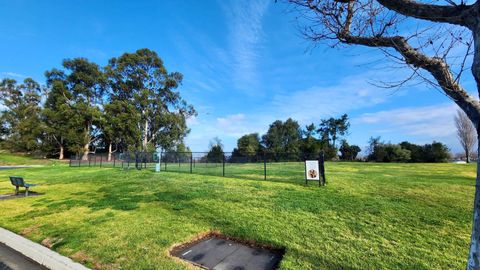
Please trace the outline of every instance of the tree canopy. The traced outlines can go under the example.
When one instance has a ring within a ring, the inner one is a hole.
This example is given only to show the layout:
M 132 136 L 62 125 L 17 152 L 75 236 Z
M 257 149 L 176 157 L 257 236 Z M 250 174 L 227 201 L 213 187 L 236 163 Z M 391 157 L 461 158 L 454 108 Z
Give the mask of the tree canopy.
M 40 145 L 40 140 L 43 135 L 43 126 L 41 120 L 41 109 L 40 104 L 41 100 L 40 93 L 41 89 L 39 84 L 30 78 L 26 78 L 21 85 L 14 80 L 10 79 L 3 79 L 0 83 L 0 91 L 1 103 L 6 109 L 1 114 L 0 119 L 2 123 L 2 127 L 6 143 L 4 143 L 7 149 L 14 151 L 28 152 L 30 153 L 39 149 Z
M 0 103 L 4 109 L 1 113 L 0 139 L 9 150 L 25 152 L 40 151 L 63 159 L 66 152 L 80 154 L 84 160 L 98 148 L 108 149 L 109 157 L 116 151 L 152 150 L 159 146 L 169 150 L 181 144 L 189 130 L 185 120 L 195 114 L 194 108 L 185 101 L 176 90 L 181 84 L 183 76 L 178 72 L 168 72 L 159 56 L 155 52 L 148 49 L 140 49 L 133 53 L 126 53 L 117 58 L 112 58 L 105 68 L 84 58 L 65 59 L 60 68 L 54 68 L 45 72 L 46 84 L 44 88 L 31 79 L 26 79 L 21 85 L 11 79 L 5 79 L 0 82 Z M 41 98 L 40 91 L 45 91 L 45 100 Z
M 148 150 L 149 144 L 169 148 L 182 141 L 188 131 L 185 119 L 195 114 L 194 108 L 181 98 L 180 94 L 174 91 L 181 83 L 183 76 L 180 72 L 168 72 L 159 56 L 155 52 L 148 49 L 141 49 L 133 53 L 126 53 L 117 58 L 112 58 L 106 68 L 106 73 L 108 77 L 110 93 L 109 97 L 116 109 L 127 111 L 132 115 L 130 119 L 125 118 L 129 115 L 124 115 L 124 125 L 129 125 L 129 131 L 138 130 L 133 132 L 125 132 L 125 136 L 134 136 L 132 137 L 125 140 L 139 142 L 130 146 L 137 147 L 141 146 L 142 150 Z M 125 126 L 121 129 L 125 130 Z

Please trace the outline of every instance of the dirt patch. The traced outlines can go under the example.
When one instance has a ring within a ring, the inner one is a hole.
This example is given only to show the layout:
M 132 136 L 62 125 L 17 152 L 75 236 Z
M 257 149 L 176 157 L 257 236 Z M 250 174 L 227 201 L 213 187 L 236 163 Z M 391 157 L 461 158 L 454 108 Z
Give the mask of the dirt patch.
M 37 224 L 38 225 L 35 225 L 28 227 L 24 229 L 20 232 L 20 235 L 24 236 L 28 236 L 29 234 L 36 233 L 41 226 Z
M 88 263 L 92 264 L 92 269 L 97 270 L 107 270 L 120 269 L 120 266 L 117 264 L 105 264 L 101 263 L 97 260 L 92 257 L 85 252 L 83 251 L 79 251 L 70 256 L 71 259 L 84 265 Z
M 63 238 L 57 237 L 48 237 L 43 240 L 42 240 L 41 244 L 46 247 L 50 249 L 51 249 L 56 245 L 62 242 L 63 240 Z
M 79 251 L 75 253 L 71 256 L 71 258 L 80 263 L 85 264 L 88 262 L 92 261 L 91 257 L 86 254 L 86 253 L 82 251 Z

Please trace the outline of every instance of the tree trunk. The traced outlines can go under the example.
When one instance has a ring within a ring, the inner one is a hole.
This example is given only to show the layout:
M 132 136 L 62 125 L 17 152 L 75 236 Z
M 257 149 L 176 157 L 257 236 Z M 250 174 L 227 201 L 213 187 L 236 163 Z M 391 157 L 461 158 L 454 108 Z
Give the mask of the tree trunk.
M 85 141 L 85 145 L 83 147 L 83 153 L 82 160 L 88 160 L 89 149 L 90 141 L 90 125 L 88 124 L 86 128 Z
M 479 144 L 477 155 L 477 173 L 476 180 L 474 201 L 473 210 L 473 221 L 471 239 L 468 262 L 466 270 L 480 270 L 480 146 Z M 480 132 L 480 128 L 477 128 L 477 133 Z
M 59 158 L 59 160 L 63 160 L 64 158 L 64 146 L 62 145 L 60 145 Z
M 143 151 L 147 151 L 148 138 L 147 134 L 148 136 L 148 129 L 149 125 L 148 124 L 148 120 L 145 120 L 144 130 L 143 147 Z
M 83 149 L 83 153 L 82 160 L 88 160 L 89 148 L 89 143 L 88 143 L 84 145 Z
M 110 141 L 108 149 L 108 162 L 112 161 L 111 160 L 112 154 L 112 144 Z
M 470 163 L 470 155 L 469 157 L 470 154 L 468 148 L 465 152 L 466 156 L 466 162 L 469 163 Z

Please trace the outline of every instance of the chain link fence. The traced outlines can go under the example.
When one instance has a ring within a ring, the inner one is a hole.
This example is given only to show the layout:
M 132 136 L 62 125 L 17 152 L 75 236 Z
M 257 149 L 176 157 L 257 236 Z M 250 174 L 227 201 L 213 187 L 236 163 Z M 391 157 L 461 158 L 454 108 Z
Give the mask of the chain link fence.
M 109 155 L 105 153 L 89 154 L 87 158 L 80 155 L 72 156 L 70 160 L 70 167 L 105 167 L 142 170 L 142 169 L 155 170 L 159 167 L 160 171 L 186 173 L 217 176 L 259 180 L 264 180 L 284 182 L 297 182 L 305 179 L 305 160 L 319 160 L 321 178 L 323 182 L 325 181 L 324 158 L 322 153 L 313 154 L 311 153 L 279 153 L 267 152 L 263 153 L 241 154 L 234 152 L 220 152 L 216 153 L 208 152 L 161 152 L 160 155 L 155 152 L 126 152 L 124 153 L 116 153 Z

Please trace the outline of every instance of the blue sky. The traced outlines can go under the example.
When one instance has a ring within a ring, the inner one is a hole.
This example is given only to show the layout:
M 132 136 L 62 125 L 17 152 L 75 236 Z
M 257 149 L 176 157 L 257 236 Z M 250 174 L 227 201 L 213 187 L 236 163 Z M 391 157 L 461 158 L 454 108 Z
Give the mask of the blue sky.
M 63 58 L 85 57 L 103 66 L 112 57 L 141 48 L 149 48 L 156 51 L 164 61 L 168 70 L 184 73 L 184 81 L 179 90 L 184 98 L 198 109 L 198 116 L 188 120 L 191 131 L 186 141 L 193 151 L 206 150 L 212 137 L 219 137 L 230 151 L 240 135 L 252 132 L 264 133 L 273 120 L 292 117 L 304 125 L 312 122 L 319 123 L 320 119 L 348 113 L 352 124 L 348 141 L 364 147 L 371 136 L 381 136 L 385 141 L 398 142 L 405 140 L 425 144 L 434 140 L 445 142 L 455 153 L 461 150 L 455 136 L 453 122 L 456 106 L 441 93 L 424 85 L 417 85 L 396 90 L 379 88 L 373 85 L 376 81 L 397 79 L 407 71 L 388 68 L 385 64 L 389 60 L 376 50 L 360 48 L 332 49 L 324 45 L 315 46 L 301 38 L 292 15 L 284 4 L 266 0 L 236 1 L 85 1 L 36 1 L 17 0 L 0 2 L 0 77 L 11 77 L 21 81 L 26 75 L 44 83 L 44 71 L 60 65 Z M 473 86 L 473 82 L 468 76 L 464 82 L 466 88 Z

